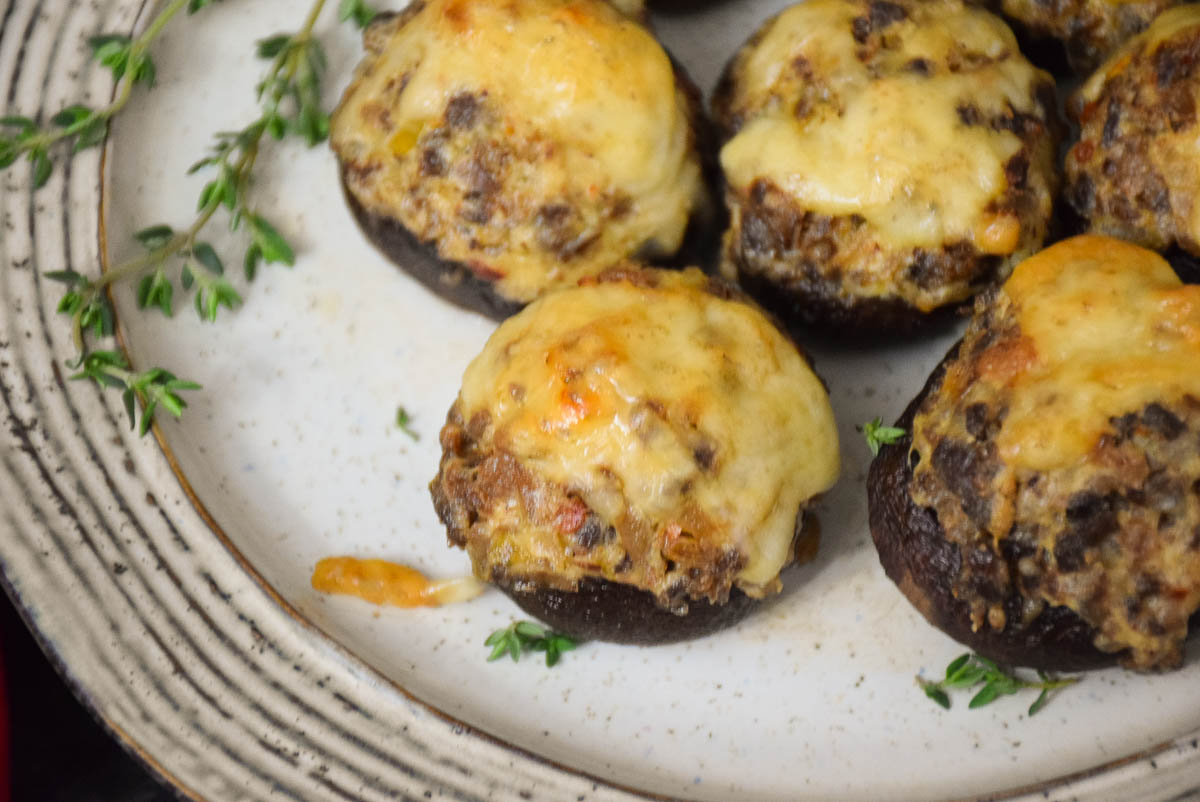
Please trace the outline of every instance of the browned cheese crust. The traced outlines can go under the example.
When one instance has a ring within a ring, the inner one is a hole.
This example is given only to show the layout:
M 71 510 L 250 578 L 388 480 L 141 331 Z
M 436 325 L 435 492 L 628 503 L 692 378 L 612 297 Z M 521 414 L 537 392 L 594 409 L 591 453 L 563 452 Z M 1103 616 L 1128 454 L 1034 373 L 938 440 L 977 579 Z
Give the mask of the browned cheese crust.
M 580 40 L 614 41 L 640 25 L 616 22 L 600 1 L 565 10 L 552 1 L 524 0 L 505 9 L 495 2 L 479 4 L 477 11 L 455 0 L 417 0 L 399 14 L 380 15 L 364 33 L 365 57 L 334 116 L 331 142 L 340 162 L 342 182 L 349 204 L 367 237 L 390 258 L 443 298 L 497 319 L 508 316 L 548 288 L 567 285 L 626 256 L 668 266 L 696 263 L 701 252 L 711 253 L 715 236 L 713 141 L 704 121 L 700 92 L 677 64 L 669 62 L 675 85 L 656 90 L 669 95 L 661 136 L 675 137 L 675 125 L 686 126 L 678 151 L 668 150 L 682 164 L 672 179 L 695 189 L 675 191 L 654 185 L 648 198 L 625 191 L 630 182 L 578 179 L 574 171 L 582 151 L 564 135 L 540 128 L 532 115 L 487 88 L 454 90 L 462 59 L 447 70 L 449 84 L 431 114 L 422 99 L 419 112 L 404 105 L 414 76 L 425 75 L 422 91 L 428 94 L 433 59 L 446 59 L 451 46 L 430 44 L 426 56 L 407 58 L 406 71 L 381 82 L 403 57 L 394 55 L 408 28 L 439 30 L 461 24 L 465 44 L 492 15 L 511 13 L 514 26 L 544 14 L 577 14 Z M 606 88 L 616 77 L 587 74 L 576 81 L 596 80 Z M 643 19 L 636 2 L 617 5 L 636 19 Z M 687 225 L 676 229 L 674 205 L 681 205 Z M 503 37 L 494 35 L 484 46 L 502 49 Z M 675 237 L 680 230 L 683 236 L 666 248 L 657 237 Z
M 1119 237 L 1159 251 L 1175 246 L 1200 257 L 1200 121 L 1197 117 L 1197 101 L 1200 97 L 1200 15 L 1192 6 L 1170 12 L 1159 20 L 1177 19 L 1181 24 L 1156 35 L 1159 24 L 1126 45 L 1073 97 L 1071 107 L 1080 124 L 1080 137 L 1066 156 L 1067 200 L 1095 232 Z
M 1153 400 L 1109 419 L 1094 448 L 1068 466 L 1045 471 L 1013 468 L 1002 457 L 997 435 L 1016 403 L 1012 383 L 1037 356 L 1005 293 L 981 303 L 961 343 L 946 358 L 898 424 L 913 434 L 883 451 L 872 467 L 869 482 L 872 532 L 887 573 L 931 622 L 984 654 L 1004 661 L 1046 668 L 1081 668 L 1119 658 L 1123 665 L 1140 670 L 1162 670 L 1179 666 L 1189 619 L 1196 610 L 1195 578 L 1183 579 L 1200 564 L 1200 399 L 1190 395 Z
M 946 316 L 940 315 L 1006 275 L 1015 261 L 1039 247 L 1046 234 L 1057 180 L 1053 156 L 1059 127 L 1053 79 L 1039 71 L 1019 109 L 991 91 L 990 77 L 1005 61 L 1024 60 L 1013 42 L 1002 54 L 977 52 L 963 45 L 936 57 L 919 57 L 900 63 L 906 36 L 938 24 L 938 15 L 962 13 L 952 2 L 927 11 L 909 0 L 855 0 L 856 14 L 843 23 L 856 49 L 854 55 L 874 80 L 937 80 L 939 76 L 981 75 L 979 87 L 955 100 L 956 118 L 951 124 L 961 129 L 1012 133 L 1020 142 L 1003 165 L 1003 186 L 978 211 L 980 218 L 995 220 L 1004 242 L 984 250 L 967 238 L 953 237 L 917 247 L 883 235 L 879 227 L 859 214 L 829 214 L 808 206 L 768 176 L 741 187 L 727 181 L 726 201 L 731 217 L 723 252 L 724 269 L 762 303 L 788 321 L 832 336 L 912 332 Z M 770 91 L 747 97 L 745 74 L 778 18 L 764 25 L 727 65 L 713 99 L 714 120 L 726 143 L 767 110 L 774 115 L 783 106 L 804 125 L 821 127 L 823 115 L 842 114 L 839 92 L 847 79 L 798 50 Z M 948 186 L 964 178 L 956 173 L 945 176 Z M 857 159 L 871 159 L 874 154 L 867 150 L 854 154 Z M 923 103 L 935 102 L 937 89 Z
M 729 532 L 742 526 L 713 513 L 708 482 L 728 481 L 725 466 L 736 449 L 725 423 L 716 424 L 708 396 L 754 392 L 736 377 L 745 354 L 734 351 L 726 388 L 701 389 L 695 401 L 657 395 L 653 384 L 639 388 L 644 362 L 627 374 L 618 366 L 596 368 L 618 384 L 620 398 L 635 393 L 631 407 L 610 409 L 604 397 L 595 395 L 583 374 L 593 369 L 575 361 L 565 361 L 547 377 L 520 375 L 531 388 L 563 380 L 562 390 L 549 391 L 556 407 L 544 410 L 534 390 L 502 379 L 500 400 L 470 407 L 468 400 L 481 397 L 471 370 L 440 434 L 442 458 L 430 492 L 451 544 L 467 550 L 476 576 L 497 585 L 528 611 L 560 630 L 582 637 L 633 643 L 661 643 L 695 637 L 733 623 L 750 611 L 758 598 L 779 588 L 777 575 L 765 576 L 743 593 L 744 579 L 753 568 L 748 544 Z M 641 296 L 640 290 L 705 297 L 747 308 L 777 338 L 779 334 L 735 288 L 690 269 L 663 287 L 665 273 L 623 267 L 586 280 L 589 288 L 615 287 L 624 305 Z M 805 500 L 791 489 L 796 471 L 779 472 L 775 456 L 764 454 L 756 482 L 787 499 L 759 525 L 782 538 L 782 565 L 814 556 L 818 530 L 805 526 Z M 552 307 L 565 293 L 547 298 L 504 325 L 514 329 L 537 311 L 540 331 L 551 331 L 545 364 L 573 359 L 577 341 L 592 332 L 588 311 L 561 328 L 557 310 L 581 309 L 582 299 Z M 636 441 L 621 448 L 648 449 L 632 463 L 619 465 L 572 442 L 628 425 Z M 546 431 L 560 408 L 573 422 L 578 414 L 593 416 L 599 427 L 534 445 L 535 461 L 521 456 L 530 424 Z M 818 413 L 823 439 L 833 437 L 833 458 L 793 455 L 822 466 L 818 487 L 828 487 L 836 473 L 836 441 L 831 413 Z M 584 496 L 597 492 L 592 474 L 601 487 L 616 488 L 623 511 L 603 514 Z M 659 485 L 658 472 L 683 477 L 664 486 L 653 504 L 660 512 L 646 512 L 635 485 Z M 512 347 L 503 330 L 479 359 L 486 366 L 511 359 Z M 638 346 L 642 335 L 627 339 L 617 336 L 602 353 L 613 355 Z M 774 363 L 775 356 L 762 358 L 778 371 L 812 373 L 803 361 Z M 770 398 L 795 399 L 797 416 L 811 402 L 802 395 L 779 397 L 773 388 Z M 570 462 L 564 478 L 552 478 L 546 465 Z M 825 397 L 818 379 L 812 376 L 808 392 Z M 760 440 L 746 441 L 747 454 L 758 454 Z M 696 357 L 682 352 L 679 363 L 695 364 Z M 681 374 L 683 382 L 699 387 L 694 376 Z M 714 424 L 722 434 L 705 433 Z M 505 412 L 489 412 L 495 402 Z M 742 477 L 745 467 L 729 469 Z
M 1087 73 L 1094 69 L 1123 42 L 1145 29 L 1158 14 L 1167 9 L 1180 4 L 1184 0 L 1135 0 L 1131 1 L 1095 0 L 1001 0 L 1002 13 L 1033 35 L 1056 40 L 1062 43 L 1069 65 L 1078 73 Z

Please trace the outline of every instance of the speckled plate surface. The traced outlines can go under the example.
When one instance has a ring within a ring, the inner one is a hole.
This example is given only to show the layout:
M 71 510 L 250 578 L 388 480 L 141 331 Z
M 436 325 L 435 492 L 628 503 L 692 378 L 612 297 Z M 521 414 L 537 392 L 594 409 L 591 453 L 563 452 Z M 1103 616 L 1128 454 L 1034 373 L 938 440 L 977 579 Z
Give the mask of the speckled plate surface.
M 818 561 L 786 575 L 787 592 L 737 628 L 701 641 L 656 649 L 587 644 L 550 671 L 537 661 L 486 663 L 482 640 L 519 613 L 496 592 L 467 605 L 433 610 L 380 610 L 351 599 L 321 597 L 308 587 L 313 564 L 322 556 L 345 553 L 404 561 L 441 576 L 467 571 L 466 557 L 447 548 L 425 491 L 436 465 L 436 434 L 466 364 L 490 333 L 491 323 L 437 301 L 367 246 L 343 205 L 329 150 L 288 145 L 265 153 L 254 197 L 301 254 L 294 269 L 271 268 L 245 290 L 246 306 L 217 325 L 201 325 L 185 308 L 174 323 L 136 312 L 127 287 L 115 295 L 123 340 L 137 364 L 163 363 L 204 384 L 183 422 L 163 421 L 156 441 L 129 433 L 118 397 L 64 378 L 63 362 L 72 352 L 66 322 L 54 313 L 59 291 L 43 274 L 70 265 L 83 272 L 131 254 L 130 232 L 154 222 L 186 223 L 203 178 L 183 176 L 215 130 L 239 127 L 253 116 L 254 40 L 295 25 L 304 11 L 285 0 L 229 0 L 170 27 L 155 50 L 160 85 L 138 98 L 116 124 L 106 150 L 78 153 L 35 192 L 25 163 L 0 176 L 0 399 L 5 417 L 0 475 L 0 559 L 7 588 L 77 691 L 117 736 L 187 796 L 217 800 L 406 798 L 604 800 L 659 796 L 716 800 L 977 797 L 1168 799 L 1200 789 L 1196 656 L 1182 672 L 1156 678 L 1098 672 L 1029 721 L 1024 700 L 1011 698 L 979 711 L 936 709 L 916 690 L 914 674 L 937 672 L 962 649 L 926 625 L 882 575 L 867 534 L 863 481 L 869 456 L 852 429 L 856 421 L 897 414 L 955 335 L 876 351 L 814 350 L 841 422 L 845 456 L 842 482 L 820 505 L 824 544 Z M 112 88 L 106 73 L 89 62 L 85 38 L 98 31 L 135 31 L 149 10 L 129 0 L 0 2 L 0 86 L 7 112 L 44 117 L 70 102 L 103 102 Z M 730 0 L 656 18 L 659 33 L 702 86 L 711 87 L 725 58 L 780 2 Z M 358 40 L 328 12 L 318 29 L 330 56 L 330 104 L 358 58 Z M 412 442 L 392 424 L 398 404 L 408 408 L 421 439 Z

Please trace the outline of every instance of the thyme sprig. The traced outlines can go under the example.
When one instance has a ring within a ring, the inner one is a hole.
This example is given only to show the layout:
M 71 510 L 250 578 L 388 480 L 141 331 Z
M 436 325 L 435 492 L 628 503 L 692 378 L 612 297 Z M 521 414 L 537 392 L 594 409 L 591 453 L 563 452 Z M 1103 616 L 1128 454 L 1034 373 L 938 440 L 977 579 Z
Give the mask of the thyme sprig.
M 882 446 L 896 443 L 908 432 L 903 428 L 883 425 L 881 417 L 877 417 L 856 427 L 863 435 L 867 445 L 873 456 L 877 456 Z
M 179 233 L 163 222 L 143 229 L 134 235 L 146 253 L 113 267 L 81 289 L 85 294 L 81 309 L 106 286 L 138 275 L 137 300 L 139 308 L 156 308 L 169 318 L 173 315 L 174 279 L 168 271 L 173 259 L 178 266 L 178 284 L 184 292 L 195 289 L 194 306 L 204 321 L 215 322 L 222 307 L 232 310 L 243 302 L 239 293 L 225 277 L 225 264 L 212 245 L 198 237 L 221 208 L 228 212 L 230 230 L 238 230 L 244 222 L 250 237 L 241 261 L 246 281 L 253 281 L 261 263 L 294 265 L 294 250 L 271 223 L 253 207 L 250 197 L 252 174 L 265 135 L 280 140 L 292 133 L 300 136 L 311 146 L 323 141 L 328 132 L 328 117 L 320 106 L 320 80 L 324 72 L 325 56 L 312 31 L 325 0 L 316 0 L 299 32 L 275 35 L 258 43 L 258 54 L 271 62 L 257 90 L 261 114 L 241 130 L 218 132 L 209 154 L 189 167 L 189 175 L 206 169 L 216 174 L 200 189 L 196 216 L 190 226 Z M 73 330 L 80 331 L 81 321 L 73 320 Z M 84 347 L 77 337 L 76 347 Z
M 951 703 L 947 690 L 968 689 L 983 685 L 973 696 L 968 704 L 971 709 L 982 707 L 1002 696 L 1015 694 L 1023 690 L 1040 690 L 1039 695 L 1027 710 L 1030 717 L 1044 708 L 1052 693 L 1080 681 L 1078 677 L 1055 677 L 1038 670 L 1038 680 L 1028 680 L 1020 677 L 991 660 L 977 654 L 963 654 L 948 665 L 943 679 L 936 682 L 917 676 L 917 682 L 927 697 L 943 708 L 950 709 Z
M 156 70 L 148 49 L 171 19 L 185 9 L 190 15 L 211 4 L 216 0 L 173 0 L 158 12 L 142 33 L 135 38 L 122 34 L 100 34 L 87 40 L 95 59 L 111 70 L 116 84 L 112 100 L 105 107 L 93 108 L 80 104 L 70 105 L 51 115 L 48 126 L 40 126 L 34 119 L 19 115 L 11 115 L 0 118 L 0 170 L 9 167 L 24 155 L 31 163 L 34 189 L 45 185 L 53 173 L 52 148 L 63 142 L 72 142 L 71 151 L 77 152 L 99 144 L 106 137 L 110 120 L 126 106 L 138 85 L 153 86 L 156 78 Z
M 225 209 L 231 230 L 245 230 L 247 243 L 241 262 L 247 282 L 253 281 L 261 264 L 295 264 L 294 249 L 270 221 L 254 207 L 250 195 L 254 166 L 266 136 L 278 141 L 295 134 L 312 147 L 328 137 L 329 117 L 320 105 L 321 83 L 327 66 L 324 51 L 312 33 L 326 0 L 315 0 L 298 32 L 277 34 L 257 42 L 257 53 L 270 63 L 256 89 L 260 115 L 242 130 L 218 133 L 209 154 L 192 165 L 188 172 L 210 171 L 213 176 L 200 191 L 195 219 L 182 231 L 160 222 L 134 234 L 142 252 L 92 278 L 70 267 L 46 273 L 46 277 L 66 285 L 57 310 L 70 317 L 75 357 L 68 361 L 75 379 L 89 379 L 101 386 L 120 388 L 131 424 L 146 434 L 158 408 L 179 417 L 186 406 L 178 392 L 201 387 L 160 367 L 138 372 L 115 350 L 92 350 L 91 343 L 114 335 L 115 316 L 110 294 L 116 284 L 134 279 L 137 307 L 156 310 L 172 318 L 177 290 L 193 293 L 194 307 L 202 320 L 215 323 L 222 308 L 231 310 L 243 303 L 240 293 L 225 276 L 225 264 L 215 248 L 201 236 L 218 211 Z M 42 187 L 53 173 L 52 150 L 59 142 L 73 141 L 72 153 L 103 142 L 111 120 L 127 105 L 137 85 L 153 86 L 157 73 L 148 49 L 172 18 L 184 10 L 193 14 L 216 0 L 171 0 L 138 37 L 104 33 L 89 40 L 95 59 L 111 70 L 115 83 L 112 103 L 95 110 L 82 105 L 69 106 L 51 117 L 51 126 L 41 129 L 33 119 L 16 115 L 0 118 L 0 170 L 24 156 L 33 163 L 33 187 Z M 341 16 L 364 26 L 376 14 L 366 3 L 342 1 Z M 141 426 L 137 426 L 134 399 L 142 400 Z
M 508 654 L 515 663 L 522 654 L 528 651 L 545 653 L 545 663 L 549 668 L 558 663 L 563 652 L 577 648 L 577 641 L 566 635 L 549 630 L 532 621 L 524 620 L 512 624 L 506 628 L 497 630 L 491 633 L 484 645 L 493 647 L 487 661 L 494 661 Z
M 200 385 L 193 382 L 178 379 L 168 371 L 158 368 L 139 373 L 133 372 L 122 354 L 114 351 L 94 351 L 83 357 L 79 372 L 70 378 L 75 379 L 91 379 L 101 386 L 112 387 L 122 390 L 122 399 L 132 427 L 137 421 L 135 397 L 143 399 L 144 406 L 139 431 L 142 436 L 148 431 L 156 409 L 161 406 L 178 418 L 188 404 L 178 395 L 179 391 L 200 389 Z

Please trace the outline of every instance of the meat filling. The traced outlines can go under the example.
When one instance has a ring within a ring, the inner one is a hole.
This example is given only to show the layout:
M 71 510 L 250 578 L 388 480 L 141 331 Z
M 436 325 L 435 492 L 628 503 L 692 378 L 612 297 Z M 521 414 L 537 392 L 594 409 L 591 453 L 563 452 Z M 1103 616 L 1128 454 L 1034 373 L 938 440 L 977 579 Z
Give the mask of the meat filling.
M 1028 358 L 1028 345 L 1003 294 L 973 323 L 941 383 L 917 413 L 911 458 L 915 465 L 911 491 L 915 503 L 934 509 L 947 539 L 959 546 L 963 560 L 953 590 L 970 605 L 973 628 L 1023 627 L 1049 605 L 1068 606 L 1096 629 L 1095 646 L 1104 652 L 1126 651 L 1125 665 L 1142 670 L 1178 667 L 1189 618 L 1200 603 L 1200 399 L 1190 395 L 1162 399 L 1112 418 L 1092 450 L 1069 467 L 1044 472 L 1008 467 L 1000 457 L 996 439 L 1012 404 L 1011 387 L 1000 379 Z
M 1200 255 L 1200 126 L 1197 116 L 1197 101 L 1200 97 L 1200 12 L 1190 6 L 1167 12 L 1146 34 L 1131 41 L 1118 57 L 1086 84 L 1072 103 L 1081 128 L 1079 140 L 1066 157 L 1067 199 L 1094 231 L 1120 237 L 1159 251 L 1175 244 L 1194 255 Z
M 698 515 L 689 531 L 677 526 L 657 533 L 631 515 L 611 526 L 566 488 L 541 477 L 510 454 L 481 447 L 480 440 L 489 440 L 491 423 L 485 414 L 464 423 L 458 404 L 451 411 L 441 435 L 443 454 L 439 474 L 431 486 L 437 513 L 447 527 L 449 542 L 468 551 L 476 577 L 520 590 L 547 587 L 573 592 L 584 577 L 604 579 L 652 592 L 661 606 L 683 615 L 688 609 L 688 600 L 703 600 L 723 605 L 746 558 L 738 550 L 725 547 L 707 531 L 713 524 Z M 702 470 L 714 457 L 698 448 L 695 461 Z
M 1001 7 L 1005 15 L 1021 23 L 1034 33 L 1063 41 L 1070 64 L 1076 71 L 1085 73 L 1093 69 L 1125 40 L 1145 29 L 1161 11 L 1179 4 L 1180 0 L 1002 0 Z

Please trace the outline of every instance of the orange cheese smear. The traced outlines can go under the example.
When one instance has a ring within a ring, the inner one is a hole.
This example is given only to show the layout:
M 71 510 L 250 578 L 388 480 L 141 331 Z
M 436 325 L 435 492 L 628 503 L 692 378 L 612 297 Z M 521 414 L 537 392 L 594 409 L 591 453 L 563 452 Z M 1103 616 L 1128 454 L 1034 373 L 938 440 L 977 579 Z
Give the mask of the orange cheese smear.
M 484 585 L 470 576 L 444 580 L 431 580 L 409 566 L 378 559 L 361 559 L 343 556 L 324 558 L 317 563 L 312 576 L 311 584 L 314 589 L 324 593 L 350 595 L 378 605 L 388 605 L 406 608 L 440 606 L 474 599 L 482 593 Z

